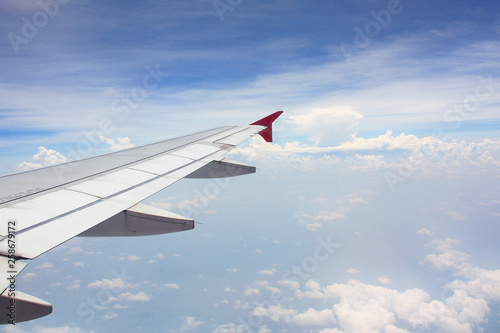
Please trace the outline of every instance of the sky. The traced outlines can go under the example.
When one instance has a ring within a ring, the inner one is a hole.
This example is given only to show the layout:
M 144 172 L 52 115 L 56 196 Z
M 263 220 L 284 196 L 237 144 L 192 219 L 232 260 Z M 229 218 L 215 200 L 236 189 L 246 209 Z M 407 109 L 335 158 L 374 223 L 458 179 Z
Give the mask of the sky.
M 75 160 L 225 125 L 246 125 L 278 110 L 286 111 L 275 123 L 274 144 L 255 137 L 232 152 L 228 157 L 258 167 L 257 173 L 224 180 L 182 180 L 144 202 L 197 220 L 195 230 L 166 235 L 131 238 L 76 238 L 29 262 L 17 281 L 19 290 L 54 304 L 53 314 L 34 321 L 1 327 L 4 333 L 161 332 L 265 333 L 272 332 L 357 333 L 498 332 L 500 328 L 500 242 L 500 36 L 499 5 L 491 1 L 389 1 L 203 0 L 182 1 L 4 0 L 0 4 L 0 175 Z

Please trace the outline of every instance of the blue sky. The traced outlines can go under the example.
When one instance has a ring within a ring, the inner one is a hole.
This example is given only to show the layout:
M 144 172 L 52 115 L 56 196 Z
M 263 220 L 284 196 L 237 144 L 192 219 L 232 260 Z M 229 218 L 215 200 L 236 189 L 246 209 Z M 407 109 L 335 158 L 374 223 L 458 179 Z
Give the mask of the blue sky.
M 499 7 L 491 1 L 225 1 L 141 1 L 101 2 L 89 0 L 1 1 L 0 7 L 0 175 L 113 151 L 220 126 L 247 124 L 279 109 L 286 112 L 275 125 L 275 144 L 266 144 L 257 137 L 231 154 L 230 158 L 258 166 L 258 173 L 225 182 L 182 180 L 146 201 L 150 204 L 195 218 L 199 223 L 193 231 L 161 236 L 127 239 L 77 238 L 30 262 L 19 278 L 19 290 L 52 302 L 55 312 L 40 320 L 1 328 L 3 332 L 225 332 L 361 332 L 497 332 L 500 325 L 500 269 L 497 259 L 500 211 L 499 174 L 500 164 L 500 78 Z

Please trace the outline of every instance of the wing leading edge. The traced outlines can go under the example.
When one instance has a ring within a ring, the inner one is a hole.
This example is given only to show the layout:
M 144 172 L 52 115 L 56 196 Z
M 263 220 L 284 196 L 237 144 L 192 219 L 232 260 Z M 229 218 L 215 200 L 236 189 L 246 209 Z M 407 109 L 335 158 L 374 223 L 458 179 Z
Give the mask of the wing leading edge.
M 76 236 L 132 236 L 162 234 L 194 229 L 194 220 L 158 208 L 140 204 L 143 200 L 183 178 L 220 178 L 255 173 L 255 167 L 224 159 L 225 154 L 252 136 L 259 134 L 268 142 L 272 141 L 272 124 L 283 111 L 278 111 L 247 126 L 227 126 L 157 143 L 81 160 L 7 176 L 0 177 L 0 264 L 7 278 L 0 280 L 0 304 L 6 315 L 0 317 L 0 323 L 14 323 L 37 318 L 51 313 L 53 307 L 43 300 L 9 289 L 11 276 L 13 280 L 26 265 L 21 259 L 32 259 Z

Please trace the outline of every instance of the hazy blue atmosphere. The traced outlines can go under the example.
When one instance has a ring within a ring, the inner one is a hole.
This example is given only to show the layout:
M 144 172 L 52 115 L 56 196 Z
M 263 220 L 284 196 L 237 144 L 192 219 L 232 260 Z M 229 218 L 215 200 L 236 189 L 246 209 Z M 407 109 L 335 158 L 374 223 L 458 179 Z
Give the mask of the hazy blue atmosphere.
M 500 88 L 500 4 L 492 1 L 385 1 L 207 0 L 177 1 L 5 0 L 0 3 L 0 175 L 7 174 L 101 154 L 226 125 L 246 125 L 278 110 L 286 111 L 275 123 L 275 143 L 266 143 L 257 136 L 230 154 L 229 158 L 257 166 L 257 173 L 227 180 L 181 180 L 145 202 L 200 221 L 193 230 L 175 234 L 138 238 L 76 238 L 29 262 L 16 283 L 19 290 L 53 303 L 54 313 L 36 321 L 0 327 L 5 333 L 158 332 L 268 333 L 273 332 L 355 333 L 500 332 Z

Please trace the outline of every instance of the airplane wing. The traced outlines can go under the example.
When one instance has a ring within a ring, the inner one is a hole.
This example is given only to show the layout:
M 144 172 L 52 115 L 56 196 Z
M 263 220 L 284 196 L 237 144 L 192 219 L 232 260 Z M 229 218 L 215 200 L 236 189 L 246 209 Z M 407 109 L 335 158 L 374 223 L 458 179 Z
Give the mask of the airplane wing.
M 52 312 L 52 304 L 15 290 L 15 278 L 26 265 L 25 259 L 32 259 L 76 236 L 131 236 L 161 234 L 194 229 L 194 220 L 158 208 L 140 204 L 143 200 L 183 178 L 219 178 L 254 173 L 255 167 L 224 159 L 225 154 L 252 136 L 259 134 L 267 141 L 272 141 L 272 124 L 283 111 L 278 111 L 247 126 L 228 126 L 99 156 L 6 176 L 0 178 L 0 273 L 0 307 L 6 313 L 0 312 L 0 323 L 20 322 L 44 316 Z

